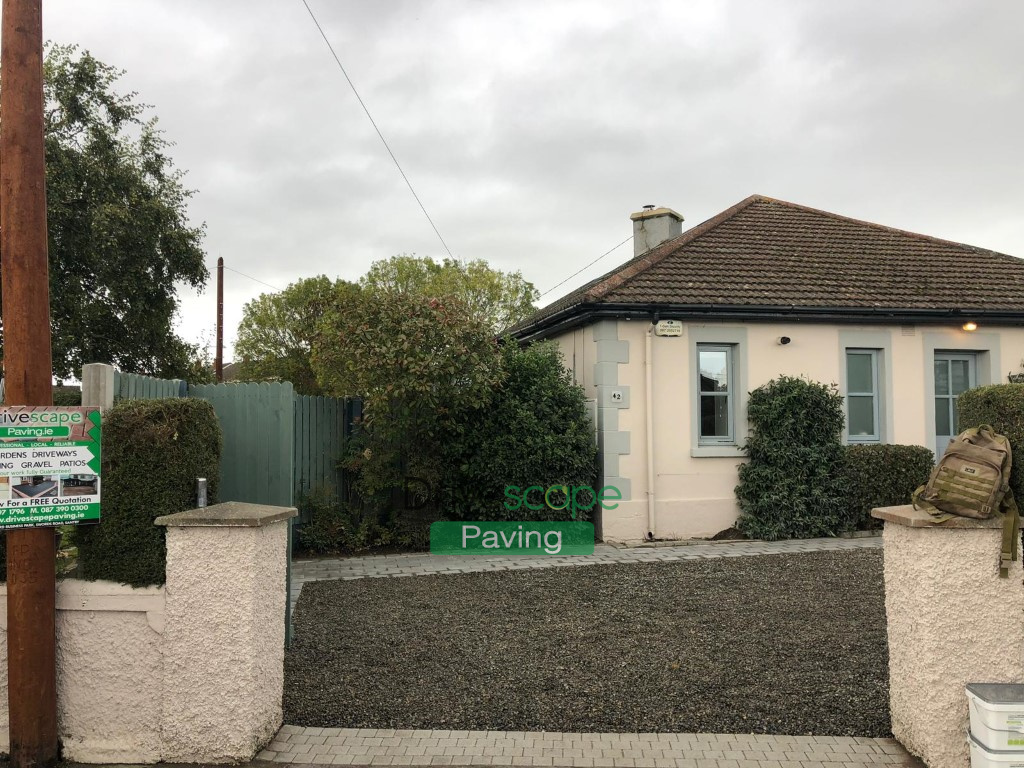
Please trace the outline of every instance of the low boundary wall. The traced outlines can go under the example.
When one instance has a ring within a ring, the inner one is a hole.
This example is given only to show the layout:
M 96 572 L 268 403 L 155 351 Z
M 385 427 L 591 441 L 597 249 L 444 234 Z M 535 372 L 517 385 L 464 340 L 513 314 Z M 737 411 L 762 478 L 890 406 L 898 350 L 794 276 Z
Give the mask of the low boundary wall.
M 57 641 L 58 725 L 64 760 L 91 763 L 234 762 L 250 760 L 281 726 L 285 629 L 287 528 L 294 509 L 232 502 L 156 519 L 167 528 L 167 577 L 165 586 L 140 588 L 103 581 L 62 580 L 57 589 Z M 0 585 L 0 752 L 9 749 L 7 668 L 6 585 Z

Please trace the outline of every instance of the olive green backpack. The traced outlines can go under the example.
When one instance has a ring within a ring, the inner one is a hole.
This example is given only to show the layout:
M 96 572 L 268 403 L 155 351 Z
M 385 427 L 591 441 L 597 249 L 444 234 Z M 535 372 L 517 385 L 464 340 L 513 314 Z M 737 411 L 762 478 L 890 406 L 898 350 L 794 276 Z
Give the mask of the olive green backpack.
M 1002 547 L 1000 559 L 1000 577 L 1008 578 L 1010 562 L 1017 561 L 1017 542 L 1020 530 L 1019 513 L 1009 482 L 1012 459 L 1011 447 L 1006 437 L 996 433 L 990 425 L 984 425 L 963 432 L 951 440 L 950 444 L 934 469 L 927 483 L 916 490 L 912 498 L 914 507 L 929 512 L 938 524 L 955 516 L 979 519 L 987 519 L 1000 512 L 1004 515 Z

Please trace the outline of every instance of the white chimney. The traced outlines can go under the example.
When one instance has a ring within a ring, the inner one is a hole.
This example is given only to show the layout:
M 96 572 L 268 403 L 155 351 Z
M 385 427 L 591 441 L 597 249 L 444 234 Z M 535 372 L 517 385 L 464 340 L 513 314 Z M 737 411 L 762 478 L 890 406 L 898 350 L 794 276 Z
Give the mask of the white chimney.
M 682 232 L 681 224 L 684 220 L 682 215 L 668 208 L 646 205 L 642 211 L 631 214 L 634 234 L 634 255 L 638 256 L 673 238 L 679 236 Z

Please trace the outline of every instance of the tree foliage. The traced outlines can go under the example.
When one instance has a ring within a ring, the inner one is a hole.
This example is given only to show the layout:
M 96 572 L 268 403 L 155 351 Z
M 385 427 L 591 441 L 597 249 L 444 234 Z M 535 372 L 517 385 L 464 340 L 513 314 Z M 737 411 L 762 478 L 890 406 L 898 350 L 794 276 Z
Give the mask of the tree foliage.
M 419 295 L 382 289 L 346 290 L 324 315 L 313 346 L 312 366 L 324 391 L 335 396 L 362 396 L 364 405 L 366 446 L 354 469 L 360 473 L 361 492 L 368 498 L 388 491 L 398 484 L 403 471 L 432 484 L 440 478 L 440 459 L 436 444 L 460 428 L 456 415 L 486 403 L 500 375 L 498 346 L 488 327 L 456 296 L 431 299 Z
M 534 303 L 539 295 L 533 284 L 524 279 L 519 271 L 508 273 L 494 269 L 481 259 L 463 262 L 448 258 L 439 263 L 430 258 L 404 254 L 373 263 L 360 282 L 363 287 L 417 295 L 433 298 L 457 295 L 476 317 L 486 323 L 495 334 L 526 318 L 535 311 Z
M 246 304 L 243 310 L 243 318 L 239 326 L 235 352 L 241 363 L 241 379 L 262 381 L 269 380 L 291 381 L 299 394 L 314 395 L 323 393 L 310 363 L 313 344 L 321 318 L 338 302 L 347 303 L 344 296 L 358 290 L 352 284 L 339 280 L 332 281 L 324 275 L 297 281 L 279 293 L 262 295 Z
M 172 333 L 172 322 L 178 307 L 175 282 L 201 288 L 208 278 L 202 247 L 203 227 L 189 224 L 186 207 L 192 192 L 186 189 L 166 150 L 171 146 L 134 93 L 118 93 L 115 86 L 122 73 L 72 46 L 48 46 L 44 69 L 50 288 L 54 375 L 61 379 L 79 375 L 82 363 L 106 362 L 126 371 L 171 377 L 185 375 L 198 350 Z

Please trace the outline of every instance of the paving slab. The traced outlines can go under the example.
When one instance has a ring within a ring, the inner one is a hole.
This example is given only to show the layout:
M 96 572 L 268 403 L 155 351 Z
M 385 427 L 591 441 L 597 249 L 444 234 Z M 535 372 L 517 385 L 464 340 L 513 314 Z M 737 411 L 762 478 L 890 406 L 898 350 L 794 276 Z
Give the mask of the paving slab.
M 753 734 L 601 733 L 505 732 L 496 731 L 392 730 L 337 728 L 300 728 L 285 725 L 256 760 L 272 763 L 305 763 L 317 765 L 395 765 L 418 766 L 443 765 L 492 766 L 543 766 L 547 768 L 606 767 L 657 768 L 860 768 L 902 766 L 921 768 L 923 764 L 905 751 L 895 739 L 821 736 L 786 736 Z M 318 746 L 310 747 L 309 735 L 317 737 Z
M 577 567 L 598 564 L 652 562 L 812 552 L 882 548 L 880 535 L 858 538 L 823 538 L 772 542 L 754 541 L 714 542 L 669 546 L 622 548 L 606 544 L 596 544 L 594 555 L 572 557 L 488 555 L 482 556 L 437 556 L 424 553 L 417 553 L 295 560 L 292 564 L 292 606 L 293 610 L 303 585 L 309 581 L 442 575 L 458 573 L 564 567 Z

